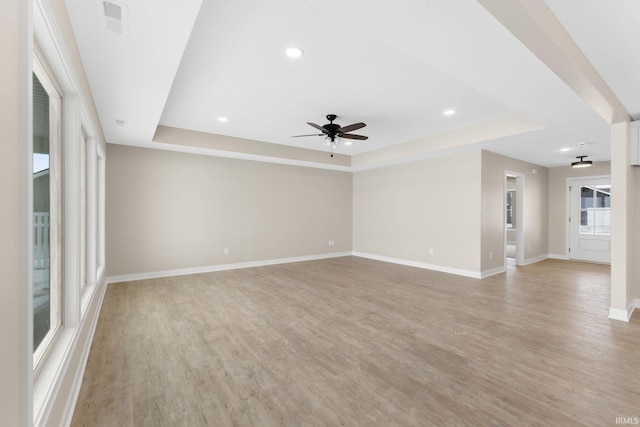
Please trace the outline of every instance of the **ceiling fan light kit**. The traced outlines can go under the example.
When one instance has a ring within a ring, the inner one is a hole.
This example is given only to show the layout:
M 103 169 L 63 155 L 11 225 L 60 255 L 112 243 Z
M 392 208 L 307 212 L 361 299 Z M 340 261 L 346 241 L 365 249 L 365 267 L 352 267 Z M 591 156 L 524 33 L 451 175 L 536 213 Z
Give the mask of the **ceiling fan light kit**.
M 342 139 L 355 140 L 359 140 L 363 141 L 369 138 L 366 136 L 348 133 L 360 129 L 366 126 L 366 124 L 361 122 L 352 124 L 347 126 L 341 126 L 333 122 L 338 116 L 334 114 L 328 114 L 326 117 L 329 123 L 321 126 L 311 122 L 306 123 L 323 133 L 316 134 L 296 135 L 292 137 L 323 136 L 325 136 L 325 140 L 322 145 L 329 146 L 333 149 Z M 344 141 L 344 145 L 351 145 L 352 141 Z M 330 156 L 333 157 L 333 151 Z

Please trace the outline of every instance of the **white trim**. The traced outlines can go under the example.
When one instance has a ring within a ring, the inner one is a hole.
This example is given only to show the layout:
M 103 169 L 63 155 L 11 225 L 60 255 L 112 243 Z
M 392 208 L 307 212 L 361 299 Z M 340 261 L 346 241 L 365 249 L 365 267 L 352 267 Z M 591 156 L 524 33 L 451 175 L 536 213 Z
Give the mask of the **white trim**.
M 60 85 L 62 90 L 65 94 L 70 93 L 76 94 L 79 98 L 80 104 L 84 106 L 89 105 L 85 98 L 80 85 L 79 80 L 73 68 L 71 58 L 64 42 L 64 38 L 61 33 L 57 24 L 55 14 L 49 1 L 43 0 L 34 0 L 33 16 L 34 22 L 33 28 L 34 36 L 45 56 L 48 63 L 56 77 Z
M 487 270 L 481 272 L 481 278 L 484 278 L 506 272 L 506 267 L 504 266 L 500 266 L 495 268 Z
M 386 262 L 437 271 L 466 277 L 477 278 L 482 278 L 482 273 L 473 271 L 454 268 L 438 265 L 429 264 L 420 262 L 401 259 L 366 253 L 353 251 L 353 256 L 354 256 L 376 260 Z M 488 270 L 490 273 L 492 270 Z
M 106 281 L 103 281 L 101 285 L 95 287 L 98 294 L 96 298 L 92 298 L 92 301 L 95 301 L 95 308 L 91 313 L 91 319 L 87 316 L 83 316 L 78 333 L 76 337 L 80 336 L 80 331 L 88 327 L 87 338 L 83 344 L 80 357 L 80 362 L 76 367 L 73 377 L 73 382 L 67 403 L 63 411 L 62 420 L 64 420 L 63 425 L 71 425 L 72 418 L 79 395 L 86 366 L 93 340 L 106 289 Z M 78 347 L 78 342 L 75 346 Z
M 96 162 L 96 177 L 97 181 L 96 196 L 97 215 L 96 222 L 96 270 L 97 276 L 96 280 L 99 281 L 104 272 L 106 263 L 105 247 L 106 241 L 105 237 L 106 235 L 106 200 L 105 196 L 106 192 L 106 167 L 105 152 L 100 144 L 96 144 L 96 151 L 97 157 Z
M 209 156 L 215 157 L 235 159 L 287 165 L 348 172 L 353 172 L 353 168 L 349 166 L 338 165 L 304 160 L 300 160 L 281 157 L 276 157 L 265 155 L 211 149 L 196 147 L 154 142 L 155 145 L 148 146 L 135 143 L 120 143 L 116 144 L 143 148 L 148 148 L 160 150 Z
M 611 307 L 610 306 L 608 318 L 614 320 L 629 322 L 629 320 L 630 316 L 626 310 L 622 309 L 618 309 Z
M 255 267 L 306 261 L 348 256 L 353 254 L 350 252 L 338 252 L 336 253 L 331 253 L 294 257 L 264 260 L 227 264 L 214 265 L 201 267 L 187 268 L 140 273 L 112 276 L 107 277 L 107 284 L 139 280 L 151 279 L 158 278 L 203 273 Z
M 63 312 L 65 305 L 64 263 L 65 243 L 65 220 L 66 198 L 63 190 L 66 183 L 64 170 L 66 164 L 65 155 L 65 130 L 66 124 L 63 120 L 66 116 L 66 103 L 62 103 L 63 97 L 56 78 L 39 48 L 35 47 L 33 53 L 33 73 L 48 96 L 49 106 L 49 171 L 51 186 L 56 189 L 50 192 L 49 254 L 50 278 L 49 284 L 50 328 L 41 341 L 33 350 L 34 377 L 37 381 L 38 373 L 55 343 L 66 321 L 67 313 Z M 29 195 L 33 198 L 33 186 Z
M 629 322 L 632 315 L 635 309 L 640 309 L 640 298 L 636 298 L 631 300 L 626 310 L 610 307 L 609 314 L 608 318 L 614 320 Z
M 507 229 L 504 225 L 506 222 L 506 206 L 507 176 L 516 177 L 516 186 L 515 190 L 516 194 L 516 219 L 517 228 L 515 229 L 516 239 L 516 265 L 526 265 L 525 254 L 525 211 L 525 173 L 517 172 L 510 170 L 504 170 L 503 192 L 503 244 L 504 256 L 503 267 L 506 272 L 507 258 L 506 254 L 507 234 Z
M 87 137 L 86 142 L 86 234 L 86 287 L 91 286 L 97 283 L 97 219 L 98 215 L 97 200 L 97 139 L 94 137 Z M 84 313 L 84 306 L 82 306 L 81 313 Z
M 544 254 L 534 257 L 525 259 L 521 265 L 523 266 L 539 262 L 544 260 L 548 258 L 549 256 L 548 254 Z
M 80 251 L 81 247 L 80 212 L 80 184 L 79 173 L 80 165 L 78 137 L 81 126 L 79 121 L 78 106 L 79 98 L 74 94 L 67 94 L 64 98 L 64 126 L 62 148 L 63 153 L 62 166 L 64 173 L 62 189 L 64 193 L 63 204 L 64 219 L 63 238 L 64 285 L 63 292 L 64 328 L 72 327 L 78 324 L 80 319 L 80 282 L 81 268 L 80 264 L 81 258 Z
M 551 259 L 566 260 L 570 260 L 570 258 L 565 254 L 553 254 L 551 253 L 546 256 Z

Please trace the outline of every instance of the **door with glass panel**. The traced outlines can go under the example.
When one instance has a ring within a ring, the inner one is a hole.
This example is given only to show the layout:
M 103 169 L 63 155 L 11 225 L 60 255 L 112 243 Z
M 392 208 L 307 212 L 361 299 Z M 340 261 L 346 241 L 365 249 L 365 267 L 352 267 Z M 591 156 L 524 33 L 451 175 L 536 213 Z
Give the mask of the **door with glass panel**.
M 571 180 L 570 187 L 571 211 L 570 216 L 570 238 L 569 257 L 572 259 L 595 262 L 610 263 L 611 259 L 611 239 L 610 235 L 611 225 L 611 189 L 610 178 L 599 178 L 595 179 Z

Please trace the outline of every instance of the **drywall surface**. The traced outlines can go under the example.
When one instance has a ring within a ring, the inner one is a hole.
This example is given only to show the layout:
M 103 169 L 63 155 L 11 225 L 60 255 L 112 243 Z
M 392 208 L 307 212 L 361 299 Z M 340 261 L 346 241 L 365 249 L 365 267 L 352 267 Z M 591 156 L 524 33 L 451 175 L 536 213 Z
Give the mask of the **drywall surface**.
M 354 251 L 374 255 L 476 273 L 480 273 L 480 184 L 481 158 L 480 151 L 471 151 L 456 154 L 354 173 L 354 206 L 353 210 L 354 226 Z
M 2 209 L 0 209 L 0 234 L 2 238 L 0 249 L 0 268 L 2 284 L 0 288 L 0 320 L 3 326 L 0 332 L 0 341 L 2 345 L 0 356 L 0 411 L 3 425 L 18 426 L 27 423 L 28 413 L 31 409 L 25 369 L 29 369 L 25 362 L 29 360 L 25 351 L 27 349 L 25 333 L 29 330 L 25 324 L 27 307 L 23 304 L 23 280 L 27 280 L 22 275 L 22 224 L 21 217 L 27 213 L 21 211 L 22 202 L 21 195 L 23 190 L 20 185 L 22 176 L 21 165 L 25 156 L 22 155 L 22 144 L 28 140 L 25 134 L 24 99 L 26 95 L 20 76 L 25 73 L 21 47 L 21 43 L 26 32 L 21 0 L 9 0 L 3 3 L 3 12 L 0 16 L 0 53 L 2 57 L 2 65 L 0 69 L 0 126 L 3 135 L 2 154 L 0 158 L 0 196 L 2 200 Z
M 482 271 L 489 271 L 504 266 L 505 248 L 505 173 L 510 172 L 521 174 L 524 184 L 523 204 L 516 207 L 523 212 L 523 222 L 516 225 L 524 230 L 524 263 L 546 257 L 548 252 L 548 235 L 547 231 L 548 223 L 548 192 L 547 188 L 548 176 L 548 168 L 503 156 L 487 151 L 482 151 L 482 247 L 481 251 Z
M 108 144 L 106 214 L 108 275 L 113 276 L 305 256 L 352 250 L 352 182 L 351 173 L 155 150 Z

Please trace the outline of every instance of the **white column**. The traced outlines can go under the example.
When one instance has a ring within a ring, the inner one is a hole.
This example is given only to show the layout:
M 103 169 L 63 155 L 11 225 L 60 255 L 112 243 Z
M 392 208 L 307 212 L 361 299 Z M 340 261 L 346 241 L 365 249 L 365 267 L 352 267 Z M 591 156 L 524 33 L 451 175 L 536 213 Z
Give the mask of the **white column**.
M 628 121 L 611 125 L 611 189 L 612 193 L 611 222 L 612 226 L 611 231 L 611 301 L 609 318 L 619 320 L 628 321 L 629 315 L 628 311 L 632 286 L 633 268 L 633 239 L 634 229 L 632 220 L 634 216 L 634 194 L 632 166 L 630 166 L 630 126 Z

